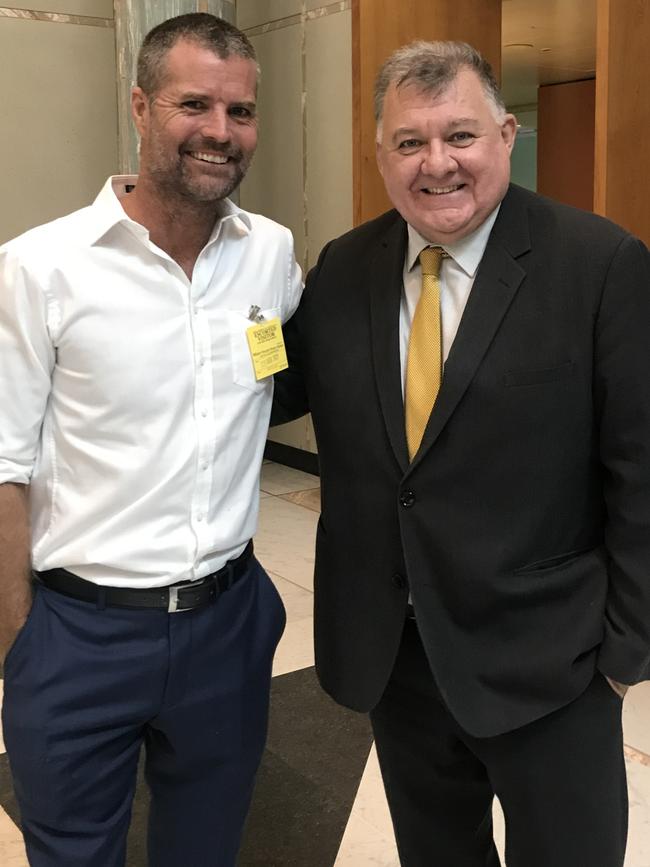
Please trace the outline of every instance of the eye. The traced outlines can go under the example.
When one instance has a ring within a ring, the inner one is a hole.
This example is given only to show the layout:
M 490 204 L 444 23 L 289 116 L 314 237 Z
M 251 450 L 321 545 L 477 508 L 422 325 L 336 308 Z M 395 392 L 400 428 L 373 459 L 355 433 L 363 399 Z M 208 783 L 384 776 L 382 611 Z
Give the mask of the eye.
M 474 141 L 475 137 L 473 134 L 465 131 L 459 131 L 452 134 L 449 139 L 450 142 L 458 146 L 466 146 L 470 144 Z
M 202 101 L 198 100 L 185 100 L 182 104 L 183 107 L 191 111 L 200 111 L 204 109 L 205 105 Z
M 243 120 L 253 119 L 255 116 L 255 111 L 251 107 L 243 105 L 235 105 L 230 107 L 229 113 L 232 117 Z
M 419 149 L 422 145 L 422 141 L 412 138 L 398 142 L 397 150 L 403 153 L 410 153 L 414 152 Z

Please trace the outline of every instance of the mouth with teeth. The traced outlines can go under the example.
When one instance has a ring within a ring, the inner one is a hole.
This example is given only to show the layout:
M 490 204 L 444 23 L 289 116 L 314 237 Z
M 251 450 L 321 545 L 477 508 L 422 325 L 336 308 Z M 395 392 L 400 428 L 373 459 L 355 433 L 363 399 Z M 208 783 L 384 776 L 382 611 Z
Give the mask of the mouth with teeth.
M 221 154 L 209 152 L 191 151 L 187 154 L 194 159 L 206 163 L 217 165 L 224 165 L 231 161 L 232 157 L 225 154 Z
M 463 188 L 464 184 L 460 184 L 456 185 L 441 187 L 430 187 L 428 188 L 424 187 L 420 191 L 428 195 L 438 196 L 451 194 Z

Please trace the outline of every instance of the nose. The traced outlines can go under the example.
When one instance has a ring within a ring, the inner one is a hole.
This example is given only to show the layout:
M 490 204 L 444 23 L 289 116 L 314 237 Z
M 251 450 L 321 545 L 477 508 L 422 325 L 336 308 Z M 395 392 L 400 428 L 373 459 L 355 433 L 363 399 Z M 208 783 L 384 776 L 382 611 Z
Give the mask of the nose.
M 422 168 L 423 173 L 433 177 L 444 177 L 454 172 L 457 168 L 458 164 L 453 153 L 453 149 L 445 142 L 431 141 L 423 151 Z
M 223 144 L 229 142 L 231 137 L 230 128 L 230 119 L 224 107 L 220 106 L 215 106 L 212 111 L 204 116 L 201 131 L 204 138 L 209 138 Z

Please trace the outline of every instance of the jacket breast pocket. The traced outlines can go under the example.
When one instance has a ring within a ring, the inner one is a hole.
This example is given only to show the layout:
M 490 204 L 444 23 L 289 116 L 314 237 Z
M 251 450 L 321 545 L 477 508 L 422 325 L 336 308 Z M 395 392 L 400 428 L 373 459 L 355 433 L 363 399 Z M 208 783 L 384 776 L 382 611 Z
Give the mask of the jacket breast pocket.
M 547 383 L 560 381 L 572 377 L 575 373 L 575 365 L 573 361 L 568 361 L 562 364 L 550 367 L 516 370 L 507 372 L 503 378 L 503 382 L 506 387 L 513 387 L 530 386 Z
M 256 379 L 254 367 L 246 333 L 248 328 L 252 327 L 255 323 L 250 320 L 248 309 L 232 310 L 228 312 L 233 381 L 237 384 L 253 392 L 261 392 L 272 386 L 273 377 L 269 376 L 260 380 Z M 281 311 L 279 307 L 261 309 L 260 314 L 266 321 L 280 316 Z

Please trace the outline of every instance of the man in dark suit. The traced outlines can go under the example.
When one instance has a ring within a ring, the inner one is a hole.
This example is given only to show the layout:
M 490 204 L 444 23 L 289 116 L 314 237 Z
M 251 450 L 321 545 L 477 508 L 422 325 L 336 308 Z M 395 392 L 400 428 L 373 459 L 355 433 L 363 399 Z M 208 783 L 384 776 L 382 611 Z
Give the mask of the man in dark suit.
M 415 43 L 393 54 L 379 73 L 376 90 L 378 164 L 395 209 L 327 244 L 309 277 L 304 298 L 286 333 L 292 369 L 277 381 L 276 423 L 310 409 L 316 430 L 322 481 L 322 513 L 317 536 L 315 591 L 317 668 L 322 685 L 339 703 L 370 714 L 402 863 L 408 867 L 492 867 L 500 862 L 492 839 L 491 804 L 496 793 L 506 816 L 508 867 L 621 867 L 628 819 L 620 712 L 626 685 L 648 678 L 650 671 L 650 267 L 645 246 L 616 225 L 509 185 L 509 160 L 517 124 L 505 110 L 490 68 L 475 50 L 461 43 Z

